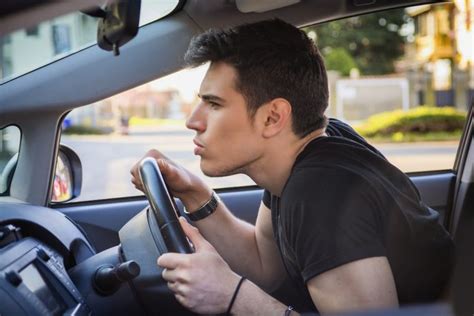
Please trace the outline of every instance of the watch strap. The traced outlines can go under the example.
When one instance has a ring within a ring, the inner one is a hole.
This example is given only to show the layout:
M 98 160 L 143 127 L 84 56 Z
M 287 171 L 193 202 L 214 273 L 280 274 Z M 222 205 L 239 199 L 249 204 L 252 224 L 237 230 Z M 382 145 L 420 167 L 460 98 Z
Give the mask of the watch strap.
M 209 200 L 205 203 L 199 208 L 195 211 L 191 212 L 188 212 L 185 207 L 184 209 L 184 213 L 188 216 L 188 218 L 193 221 L 198 221 L 203 219 L 207 217 L 213 213 L 217 208 L 219 202 L 219 198 L 215 192 L 213 191 Z

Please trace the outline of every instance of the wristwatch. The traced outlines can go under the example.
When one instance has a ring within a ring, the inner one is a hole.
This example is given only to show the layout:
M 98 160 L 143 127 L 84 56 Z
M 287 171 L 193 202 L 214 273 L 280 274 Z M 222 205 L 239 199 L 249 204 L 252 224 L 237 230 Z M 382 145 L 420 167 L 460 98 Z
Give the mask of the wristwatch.
M 188 212 L 185 207 L 184 209 L 184 213 L 188 216 L 188 218 L 193 221 L 198 221 L 203 219 L 207 217 L 213 213 L 217 208 L 218 204 L 220 200 L 216 193 L 213 190 L 210 199 L 206 202 L 199 208 L 195 211 L 191 212 Z

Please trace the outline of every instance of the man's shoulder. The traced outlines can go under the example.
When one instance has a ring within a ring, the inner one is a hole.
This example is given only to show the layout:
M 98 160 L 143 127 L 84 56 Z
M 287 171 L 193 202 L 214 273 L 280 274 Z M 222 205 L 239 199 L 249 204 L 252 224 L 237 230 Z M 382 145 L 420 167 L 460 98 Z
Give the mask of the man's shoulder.
M 287 182 L 282 194 L 282 198 L 292 197 L 297 196 L 306 199 L 312 200 L 321 198 L 328 199 L 340 196 L 356 194 L 362 194 L 367 191 L 370 185 L 366 176 L 347 165 L 341 164 L 333 164 L 317 163 L 309 166 L 302 166 L 294 169 Z
M 296 159 L 292 169 L 292 174 L 298 174 L 307 172 L 321 174 L 332 173 L 347 173 L 362 172 L 375 164 L 380 164 L 384 165 L 388 163 L 383 157 L 369 150 L 361 144 L 342 137 L 327 136 L 315 139 L 309 143 L 301 154 Z
M 329 118 L 328 123 L 326 130 L 327 135 L 344 139 L 347 141 L 354 142 L 361 146 L 365 149 L 370 151 L 375 154 L 385 159 L 382 153 L 366 141 L 361 135 L 357 133 L 357 131 L 348 124 L 340 120 L 333 118 Z

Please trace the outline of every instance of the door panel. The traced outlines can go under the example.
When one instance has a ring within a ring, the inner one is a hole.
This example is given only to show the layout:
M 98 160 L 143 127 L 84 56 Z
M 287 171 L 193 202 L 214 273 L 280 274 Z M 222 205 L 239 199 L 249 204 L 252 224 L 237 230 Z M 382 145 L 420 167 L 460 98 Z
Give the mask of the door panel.
M 453 192 L 456 179 L 456 176 L 453 172 L 448 173 L 414 176 L 410 177 L 419 191 L 423 201 L 429 206 L 440 213 L 440 220 L 446 227 L 446 216 L 452 201 L 452 192 Z
M 84 203 L 70 204 L 56 208 L 71 218 L 82 227 L 95 247 L 98 252 L 116 245 L 119 243 L 118 234 L 119 229 L 130 219 L 147 206 L 147 202 L 144 198 L 135 200 L 126 199 L 114 200 L 111 202 Z M 431 207 L 440 212 L 441 220 L 444 222 L 446 211 L 451 199 L 451 194 L 455 180 L 455 175 L 452 173 L 445 173 L 441 174 L 419 175 L 410 177 L 417 187 L 424 201 Z M 248 187 L 235 190 L 226 190 L 218 191 L 221 198 L 231 211 L 239 217 L 248 222 L 255 223 L 257 212 L 262 196 L 263 190 L 255 187 Z M 178 207 L 182 210 L 182 205 L 178 202 Z

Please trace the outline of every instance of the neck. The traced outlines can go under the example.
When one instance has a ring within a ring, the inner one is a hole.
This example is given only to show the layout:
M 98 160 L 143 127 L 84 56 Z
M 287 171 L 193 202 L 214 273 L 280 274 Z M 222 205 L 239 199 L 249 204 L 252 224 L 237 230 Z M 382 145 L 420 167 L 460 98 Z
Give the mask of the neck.
M 247 175 L 254 180 L 256 184 L 272 193 L 273 195 L 280 196 L 287 181 L 297 157 L 311 141 L 317 138 L 327 136 L 325 133 L 325 129 L 319 129 L 302 138 L 297 138 L 293 133 L 292 137 L 275 140 L 269 145 L 265 155 L 253 166 L 249 168 Z

